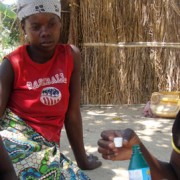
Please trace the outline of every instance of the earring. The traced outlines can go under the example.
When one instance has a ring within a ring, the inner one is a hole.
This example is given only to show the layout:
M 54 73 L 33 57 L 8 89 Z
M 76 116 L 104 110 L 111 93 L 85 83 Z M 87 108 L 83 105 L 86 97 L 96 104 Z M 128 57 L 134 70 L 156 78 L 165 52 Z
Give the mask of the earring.
M 26 33 L 24 36 L 24 41 L 25 43 L 29 44 L 28 35 Z
M 29 42 L 27 34 L 25 34 L 24 37 L 25 43 L 29 44 Z
M 26 33 L 24 37 L 26 42 L 27 42 L 27 37 L 28 39 L 27 35 Z

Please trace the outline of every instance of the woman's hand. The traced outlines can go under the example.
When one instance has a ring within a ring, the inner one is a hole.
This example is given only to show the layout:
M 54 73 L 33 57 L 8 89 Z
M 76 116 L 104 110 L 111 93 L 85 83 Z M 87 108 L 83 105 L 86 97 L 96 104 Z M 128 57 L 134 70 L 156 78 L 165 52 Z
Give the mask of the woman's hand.
M 78 162 L 77 160 L 78 166 L 81 168 L 79 169 L 86 170 L 92 170 L 97 168 L 101 166 L 102 165 L 101 161 L 99 161 L 97 156 L 95 156 L 92 154 L 86 156 L 86 160 L 83 162 Z
M 98 152 L 101 153 L 103 158 L 109 160 L 117 161 L 118 160 L 126 160 L 130 159 L 132 152 L 132 146 L 135 144 L 140 144 L 141 142 L 139 138 L 135 132 L 131 129 L 127 129 L 123 130 L 107 130 L 102 132 L 101 135 L 102 138 L 98 140 Z M 123 143 L 122 147 L 119 148 L 115 147 L 115 145 L 113 141 L 114 139 L 114 137 L 122 137 L 123 139 Z
M 93 155 L 94 154 L 89 154 L 91 155 L 87 155 L 87 160 L 85 165 L 81 167 L 79 167 L 83 170 L 92 170 L 97 168 L 101 166 L 102 164 L 98 159 L 98 157 Z

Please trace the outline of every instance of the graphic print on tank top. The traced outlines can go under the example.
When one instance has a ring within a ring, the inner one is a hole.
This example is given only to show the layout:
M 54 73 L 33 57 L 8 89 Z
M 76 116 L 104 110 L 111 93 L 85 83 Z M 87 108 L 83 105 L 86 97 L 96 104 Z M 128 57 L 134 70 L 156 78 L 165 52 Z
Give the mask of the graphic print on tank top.
M 40 99 L 41 103 L 48 106 L 52 106 L 56 104 L 61 100 L 62 96 L 61 92 L 56 88 L 52 87 L 47 87 L 42 90 Z

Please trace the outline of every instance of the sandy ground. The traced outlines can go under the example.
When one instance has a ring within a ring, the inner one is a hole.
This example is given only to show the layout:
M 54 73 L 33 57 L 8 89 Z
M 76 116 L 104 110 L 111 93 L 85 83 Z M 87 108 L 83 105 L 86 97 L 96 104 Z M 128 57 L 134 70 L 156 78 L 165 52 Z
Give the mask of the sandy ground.
M 116 129 L 133 128 L 138 134 L 148 149 L 157 157 L 162 160 L 168 161 L 172 149 L 170 139 L 171 141 L 171 130 L 174 119 L 152 118 L 143 117 L 143 110 L 144 104 L 140 105 L 133 105 L 111 106 L 82 106 L 81 110 L 82 114 L 83 122 L 84 140 L 85 146 L 87 153 L 92 153 L 98 156 L 102 162 L 102 166 L 100 168 L 90 171 L 84 171 L 92 180 L 128 180 L 128 170 L 129 161 L 117 161 L 115 162 L 102 159 L 100 155 L 97 151 L 97 141 L 100 137 L 101 131 L 108 129 Z M 74 157 L 71 149 L 68 142 L 65 132 L 63 128 L 61 144 L 61 149 L 62 153 L 63 153 L 74 161 Z

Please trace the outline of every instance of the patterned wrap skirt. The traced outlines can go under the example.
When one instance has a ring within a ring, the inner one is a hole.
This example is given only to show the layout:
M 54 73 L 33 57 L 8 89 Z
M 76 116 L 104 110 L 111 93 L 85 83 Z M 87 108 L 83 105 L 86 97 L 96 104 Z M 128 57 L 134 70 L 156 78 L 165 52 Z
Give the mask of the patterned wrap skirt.
M 13 113 L 7 108 L 4 115 L 0 120 L 0 134 L 3 140 L 4 145 L 12 161 L 15 170 L 19 180 L 80 180 L 89 180 L 90 178 L 81 170 L 66 157 L 61 153 L 60 154 L 59 146 L 55 143 L 47 141 L 45 138 L 36 132 L 29 126 L 23 120 Z

